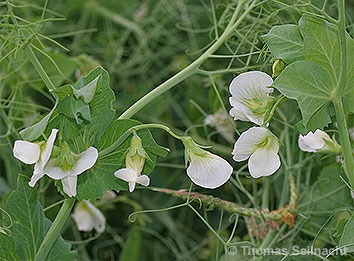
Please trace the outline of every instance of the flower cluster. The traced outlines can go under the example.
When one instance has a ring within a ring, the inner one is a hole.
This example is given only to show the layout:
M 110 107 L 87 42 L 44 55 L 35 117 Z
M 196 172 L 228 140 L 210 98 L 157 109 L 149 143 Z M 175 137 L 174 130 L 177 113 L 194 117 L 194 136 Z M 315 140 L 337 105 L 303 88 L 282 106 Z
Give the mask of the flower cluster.
M 273 92 L 273 88 L 270 88 L 273 82 L 272 78 L 268 75 L 259 71 L 252 71 L 241 74 L 234 78 L 229 87 L 229 90 L 232 95 L 229 100 L 232 107 L 230 114 L 235 120 L 250 121 L 260 126 L 258 127 L 253 127 L 242 133 L 236 142 L 232 151 L 233 159 L 238 162 L 249 159 L 248 164 L 249 172 L 253 178 L 258 178 L 264 176 L 268 176 L 276 172 L 279 168 L 281 164 L 280 159 L 278 155 L 279 145 L 277 138 L 265 127 L 265 117 L 270 110 L 274 102 L 274 98 L 269 94 Z
M 89 169 L 94 165 L 98 157 L 98 152 L 96 148 L 91 147 L 79 154 L 75 154 L 71 152 L 67 144 L 65 144 L 59 148 L 54 146 L 55 141 L 58 130 L 53 128 L 47 141 L 37 142 L 30 142 L 22 140 L 16 140 L 14 146 L 13 153 L 14 157 L 26 164 L 35 164 L 33 174 L 29 185 L 33 188 L 39 179 L 46 175 L 55 180 L 61 180 L 64 192 L 70 197 L 76 197 L 77 176 Z

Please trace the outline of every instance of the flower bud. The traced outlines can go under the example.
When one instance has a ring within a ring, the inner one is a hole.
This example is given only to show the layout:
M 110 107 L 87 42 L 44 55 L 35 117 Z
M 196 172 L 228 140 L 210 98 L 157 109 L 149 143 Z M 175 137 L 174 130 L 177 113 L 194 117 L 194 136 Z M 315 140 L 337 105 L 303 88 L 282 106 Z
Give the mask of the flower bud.
M 131 140 L 130 147 L 128 150 L 126 157 L 126 167 L 132 169 L 139 175 L 142 171 L 145 162 L 145 158 L 147 158 L 147 154 L 143 148 L 142 146 L 142 142 L 139 136 L 134 132 L 134 134 Z
M 273 63 L 272 68 L 273 73 L 272 76 L 274 78 L 278 76 L 284 69 L 285 67 L 285 63 L 281 60 L 279 59 L 277 60 Z

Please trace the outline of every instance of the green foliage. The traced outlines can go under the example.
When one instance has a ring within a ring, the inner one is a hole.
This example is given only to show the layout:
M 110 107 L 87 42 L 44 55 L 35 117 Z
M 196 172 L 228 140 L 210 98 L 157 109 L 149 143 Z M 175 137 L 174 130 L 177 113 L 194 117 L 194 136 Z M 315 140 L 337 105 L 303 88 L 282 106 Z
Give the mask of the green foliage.
M 64 132 L 62 135 L 64 141 L 70 141 L 67 143 L 72 144 L 73 140 L 78 139 L 80 136 L 84 142 L 80 145 L 75 147 L 76 152 L 81 152 L 86 149 L 91 145 L 97 144 L 97 142 L 114 117 L 115 111 L 112 107 L 112 103 L 115 99 L 115 95 L 109 85 L 109 75 L 103 68 L 98 67 L 85 77 L 81 78 L 74 86 L 66 85 L 55 90 L 59 97 L 59 104 L 57 113 L 54 114 L 48 125 L 47 132 L 50 132 L 51 128 L 56 128 Z M 83 94 L 85 90 L 85 96 Z M 81 97 L 79 99 L 75 97 Z
M 79 200 L 86 199 L 95 200 L 103 195 L 104 192 L 110 189 L 113 189 L 119 192 L 121 190 L 128 190 L 128 184 L 114 176 L 114 172 L 121 168 L 125 168 L 125 153 L 130 146 L 130 140 L 128 137 L 116 150 L 104 156 L 99 157 L 95 165 L 84 174 L 78 176 L 78 193 L 77 197 Z M 142 173 L 148 175 L 151 173 L 155 166 L 157 156 L 166 156 L 168 152 L 166 149 L 156 144 L 150 132 L 146 129 L 137 132 L 138 135 L 142 140 L 143 147 L 151 160 L 146 160 Z M 98 150 L 101 151 L 107 148 L 117 140 L 126 131 L 132 127 L 141 124 L 139 121 L 125 119 L 127 120 L 115 120 L 111 122 L 106 131 L 101 138 L 99 143 Z
M 133 228 L 129 233 L 127 237 L 127 239 L 124 245 L 123 251 L 121 252 L 119 260 L 122 261 L 139 261 L 142 248 L 142 237 L 141 232 L 137 229 Z
M 345 246 L 344 249 L 347 253 L 350 252 L 354 252 L 354 232 L 353 234 L 354 228 L 354 214 L 352 214 L 352 215 L 349 219 L 345 224 L 343 231 L 343 233 L 340 239 L 339 246 L 341 247 Z
M 37 190 L 28 186 L 29 178 L 19 174 L 17 189 L 13 191 L 7 201 L 5 209 L 11 218 L 11 220 L 6 215 L 4 221 L 6 225 L 12 224 L 9 230 L 16 244 L 16 252 L 21 260 L 33 260 L 42 242 L 52 223 L 52 222 L 45 217 L 42 206 L 39 201 Z M 71 251 L 71 246 L 63 240 L 59 235 L 48 255 L 46 260 L 75 260 L 76 256 L 76 251 Z M 8 240 L 0 240 L 0 249 L 6 248 L 8 252 L 13 252 L 13 245 L 9 238 L 4 238 Z
M 15 248 L 15 244 L 14 240 L 11 235 L 8 235 L 2 232 L 0 232 L 0 260 L 3 261 L 15 261 L 20 260 L 20 259 L 16 252 Z
M 302 53 L 303 61 L 299 61 L 288 65 L 275 81 L 273 85 L 283 94 L 289 98 L 296 99 L 299 105 L 302 116 L 302 121 L 298 123 L 297 128 L 301 133 L 305 134 L 309 131 L 313 131 L 317 129 L 322 129 L 331 122 L 330 116 L 327 111 L 327 106 L 333 99 L 335 90 L 339 81 L 340 59 L 338 31 L 336 26 L 321 19 L 304 15 L 299 21 L 299 25 L 300 31 L 303 37 L 303 44 Z M 286 58 L 288 48 L 284 47 L 278 41 L 274 40 L 274 34 L 281 35 L 286 39 L 286 43 L 295 41 L 299 42 L 300 36 L 295 36 L 289 32 L 285 34 L 285 27 L 273 27 L 269 34 L 264 36 L 264 39 L 268 45 L 273 55 L 277 58 Z M 348 56 L 347 61 L 348 74 L 346 88 L 344 93 L 345 101 L 345 112 L 351 111 L 354 103 L 353 88 L 349 88 L 353 78 L 353 60 Z M 347 39 L 348 53 L 353 52 L 353 41 L 348 34 Z M 293 32 L 299 28 L 295 25 L 291 27 Z M 300 55 L 298 55 L 291 60 L 292 61 L 299 60 Z M 297 45 L 297 54 L 300 53 L 300 45 Z M 293 51 L 289 53 L 293 56 Z
M 304 47 L 303 39 L 300 33 L 299 27 L 296 25 L 283 25 L 279 26 L 274 26 L 267 34 L 262 36 L 262 38 L 269 48 L 273 56 L 277 59 L 282 59 L 285 63 L 290 64 L 294 62 L 302 59 L 303 53 L 303 45 Z

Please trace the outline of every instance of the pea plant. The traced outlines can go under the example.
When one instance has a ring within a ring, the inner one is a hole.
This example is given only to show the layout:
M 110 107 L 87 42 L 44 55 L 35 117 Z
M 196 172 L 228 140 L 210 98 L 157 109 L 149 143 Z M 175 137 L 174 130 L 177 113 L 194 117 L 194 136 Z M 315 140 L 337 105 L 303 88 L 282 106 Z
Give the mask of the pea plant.
M 47 1 L 38 5 L 17 1 L 1 2 L 1 78 L 1 152 L 2 156 L 1 179 L 0 260 L 90 260 L 89 248 L 108 234 L 114 239 L 110 247 L 120 245 L 120 260 L 140 260 L 143 251 L 142 232 L 148 233 L 147 223 L 158 223 L 155 219 L 147 221 L 150 216 L 180 211 L 181 215 L 192 215 L 209 240 L 188 250 L 177 234 L 174 238 L 184 255 L 175 250 L 176 260 L 277 260 L 330 260 L 339 253 L 341 260 L 352 260 L 354 251 L 354 214 L 353 210 L 354 188 L 353 126 L 354 100 L 354 51 L 353 28 L 344 2 L 319 1 L 320 7 L 308 1 L 257 1 L 240 0 L 206 4 L 212 21 L 210 37 L 212 41 L 196 53 L 196 58 L 141 97 L 132 95 L 120 98 L 120 89 L 132 84 L 125 80 L 126 86 L 111 87 L 116 73 L 82 55 L 70 59 L 47 49 L 44 41 L 66 50 L 65 44 L 41 33 L 46 23 L 61 19 Z M 204 116 L 196 125 L 183 132 L 174 122 L 159 119 L 158 110 L 143 114 L 157 100 L 169 109 L 170 102 L 160 99 L 189 79 L 198 79 L 189 88 L 199 89 L 205 81 L 213 94 L 214 111 L 208 115 L 204 110 L 210 105 L 191 101 L 194 111 Z M 145 19 L 148 6 L 142 5 L 131 21 L 90 0 L 85 6 L 127 28 L 138 38 L 137 54 L 146 52 L 150 46 L 138 24 Z M 109 211 L 121 212 L 117 202 L 133 205 L 133 210 L 128 218 L 134 228 L 125 241 L 109 226 L 115 222 Z M 29 97 L 30 93 L 16 87 L 25 84 L 36 86 L 36 90 L 49 100 L 50 104 L 35 105 Z M 26 103 L 47 108 L 33 118 L 24 108 Z M 40 10 L 37 20 L 25 18 L 24 6 Z M 178 203 L 166 205 L 153 199 L 155 194 Z M 68 241 L 73 236 L 65 232 L 69 226 L 75 227 L 75 241 Z M 226 69 L 212 70 L 214 64 L 225 66 L 221 60 L 229 60 Z M 118 260 L 118 255 L 100 257 L 93 253 L 95 259 Z M 194 253 L 203 248 L 209 248 L 207 257 Z M 276 248 L 283 249 L 274 255 L 263 251 Z M 183 180 L 188 183 L 166 182 L 169 175 L 175 180 Z M 177 162 L 180 175 L 171 170 L 177 165 L 165 162 Z M 203 138 L 204 133 L 212 129 L 216 132 Z M 33 75 L 41 79 L 35 83 L 31 82 Z M 151 260 L 152 255 L 145 254 L 143 260 Z M 160 239 L 168 248 L 171 241 Z M 124 109 L 116 104 L 121 102 L 128 105 Z M 283 10 L 288 14 L 276 20 Z M 142 204 L 148 197 L 153 204 Z M 189 227 L 187 233 L 199 234 Z M 187 35 L 195 40 L 191 29 Z M 325 253 L 317 249 L 333 249 Z M 239 49 L 248 53 L 240 56 Z M 297 251 L 300 246 L 307 251 Z M 169 170 L 163 175 L 166 165 Z M 122 33 L 119 37 L 130 37 Z

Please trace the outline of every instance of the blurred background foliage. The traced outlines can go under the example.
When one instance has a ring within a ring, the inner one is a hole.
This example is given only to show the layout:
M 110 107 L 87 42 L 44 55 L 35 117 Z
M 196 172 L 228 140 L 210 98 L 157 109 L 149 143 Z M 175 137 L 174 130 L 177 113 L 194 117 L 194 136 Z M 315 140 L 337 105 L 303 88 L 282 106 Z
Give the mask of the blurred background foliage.
M 0 48 L 0 146 L 1 168 L 0 185 L 1 207 L 5 203 L 10 191 L 16 187 L 17 173 L 30 174 L 30 166 L 22 165 L 12 157 L 12 144 L 19 136 L 18 131 L 40 119 L 53 105 L 54 101 L 22 49 L 30 42 L 35 48 L 36 55 L 56 86 L 74 82 L 97 66 L 103 66 L 110 74 L 111 86 L 118 98 L 113 105 L 119 115 L 141 97 L 195 60 L 222 33 L 238 1 L 218 0 L 152 0 L 52 1 L 34 0 L 30 1 L 4 1 L 0 3 L 1 25 Z M 282 168 L 274 175 L 265 179 L 250 179 L 247 171 L 246 162 L 234 163 L 230 156 L 233 144 L 224 139 L 215 129 L 204 124 L 205 117 L 221 108 L 218 92 L 228 110 L 228 85 L 236 74 L 250 70 L 260 70 L 271 74 L 272 58 L 260 38 L 274 25 L 295 24 L 304 12 L 320 15 L 324 12 L 336 18 L 337 14 L 336 1 L 318 0 L 263 1 L 251 12 L 234 33 L 212 58 L 203 64 L 199 73 L 190 77 L 137 113 L 134 118 L 144 123 L 163 123 L 180 133 L 187 133 L 193 136 L 199 143 L 213 145 L 212 151 L 221 155 L 232 163 L 240 178 L 232 178 L 229 183 L 214 191 L 205 190 L 195 186 L 191 190 L 213 195 L 249 207 L 265 207 L 271 210 L 286 206 L 289 200 L 288 174 L 294 174 L 300 199 L 295 230 L 283 225 L 272 247 L 309 246 L 313 241 L 316 234 L 327 219 L 337 209 L 351 206 L 351 199 L 342 181 L 332 172 L 340 172 L 340 166 L 333 156 L 300 153 L 297 147 L 297 134 L 293 127 L 301 118 L 295 102 L 289 101 L 283 104 L 275 116 L 271 128 L 284 144 L 281 149 Z M 132 212 L 147 209 L 161 209 L 182 203 L 180 199 L 145 189 L 137 189 L 134 193 L 122 192 L 114 200 L 96 203 L 107 217 L 107 231 L 99 236 L 94 233 L 79 233 L 72 219 L 67 223 L 62 234 L 79 252 L 80 260 L 157 260 L 214 260 L 218 257 L 223 258 L 223 247 L 198 217 L 187 207 L 167 211 L 137 215 L 135 224 L 127 219 Z M 167 158 L 158 160 L 157 168 L 152 173 L 152 187 L 179 189 L 190 187 L 190 181 L 185 173 L 183 146 L 163 132 L 152 131 L 158 143 L 172 149 Z M 230 214 L 211 206 L 203 205 L 199 211 L 211 226 L 224 238 L 230 236 L 234 222 L 229 220 Z M 251 233 L 246 218 L 240 216 L 233 241 L 251 241 L 258 246 L 263 240 Z M 48 179 L 42 179 L 40 185 L 42 203 L 46 207 L 62 198 Z M 320 247 L 334 247 L 337 243 L 333 237 L 337 216 L 323 231 L 314 243 Z M 354 10 L 353 1 L 347 1 L 347 31 L 353 36 L 354 29 L 353 14 Z M 250 123 L 236 122 L 236 128 L 240 133 L 250 127 Z M 45 212 L 49 218 L 54 219 L 58 206 Z M 234 255 L 229 260 L 248 260 L 249 257 Z M 315 260 L 311 256 L 292 260 Z M 331 125 L 332 134 L 336 135 L 335 125 Z M 267 193 L 269 199 L 266 203 L 263 196 Z M 320 9 L 326 1 L 325 11 Z

